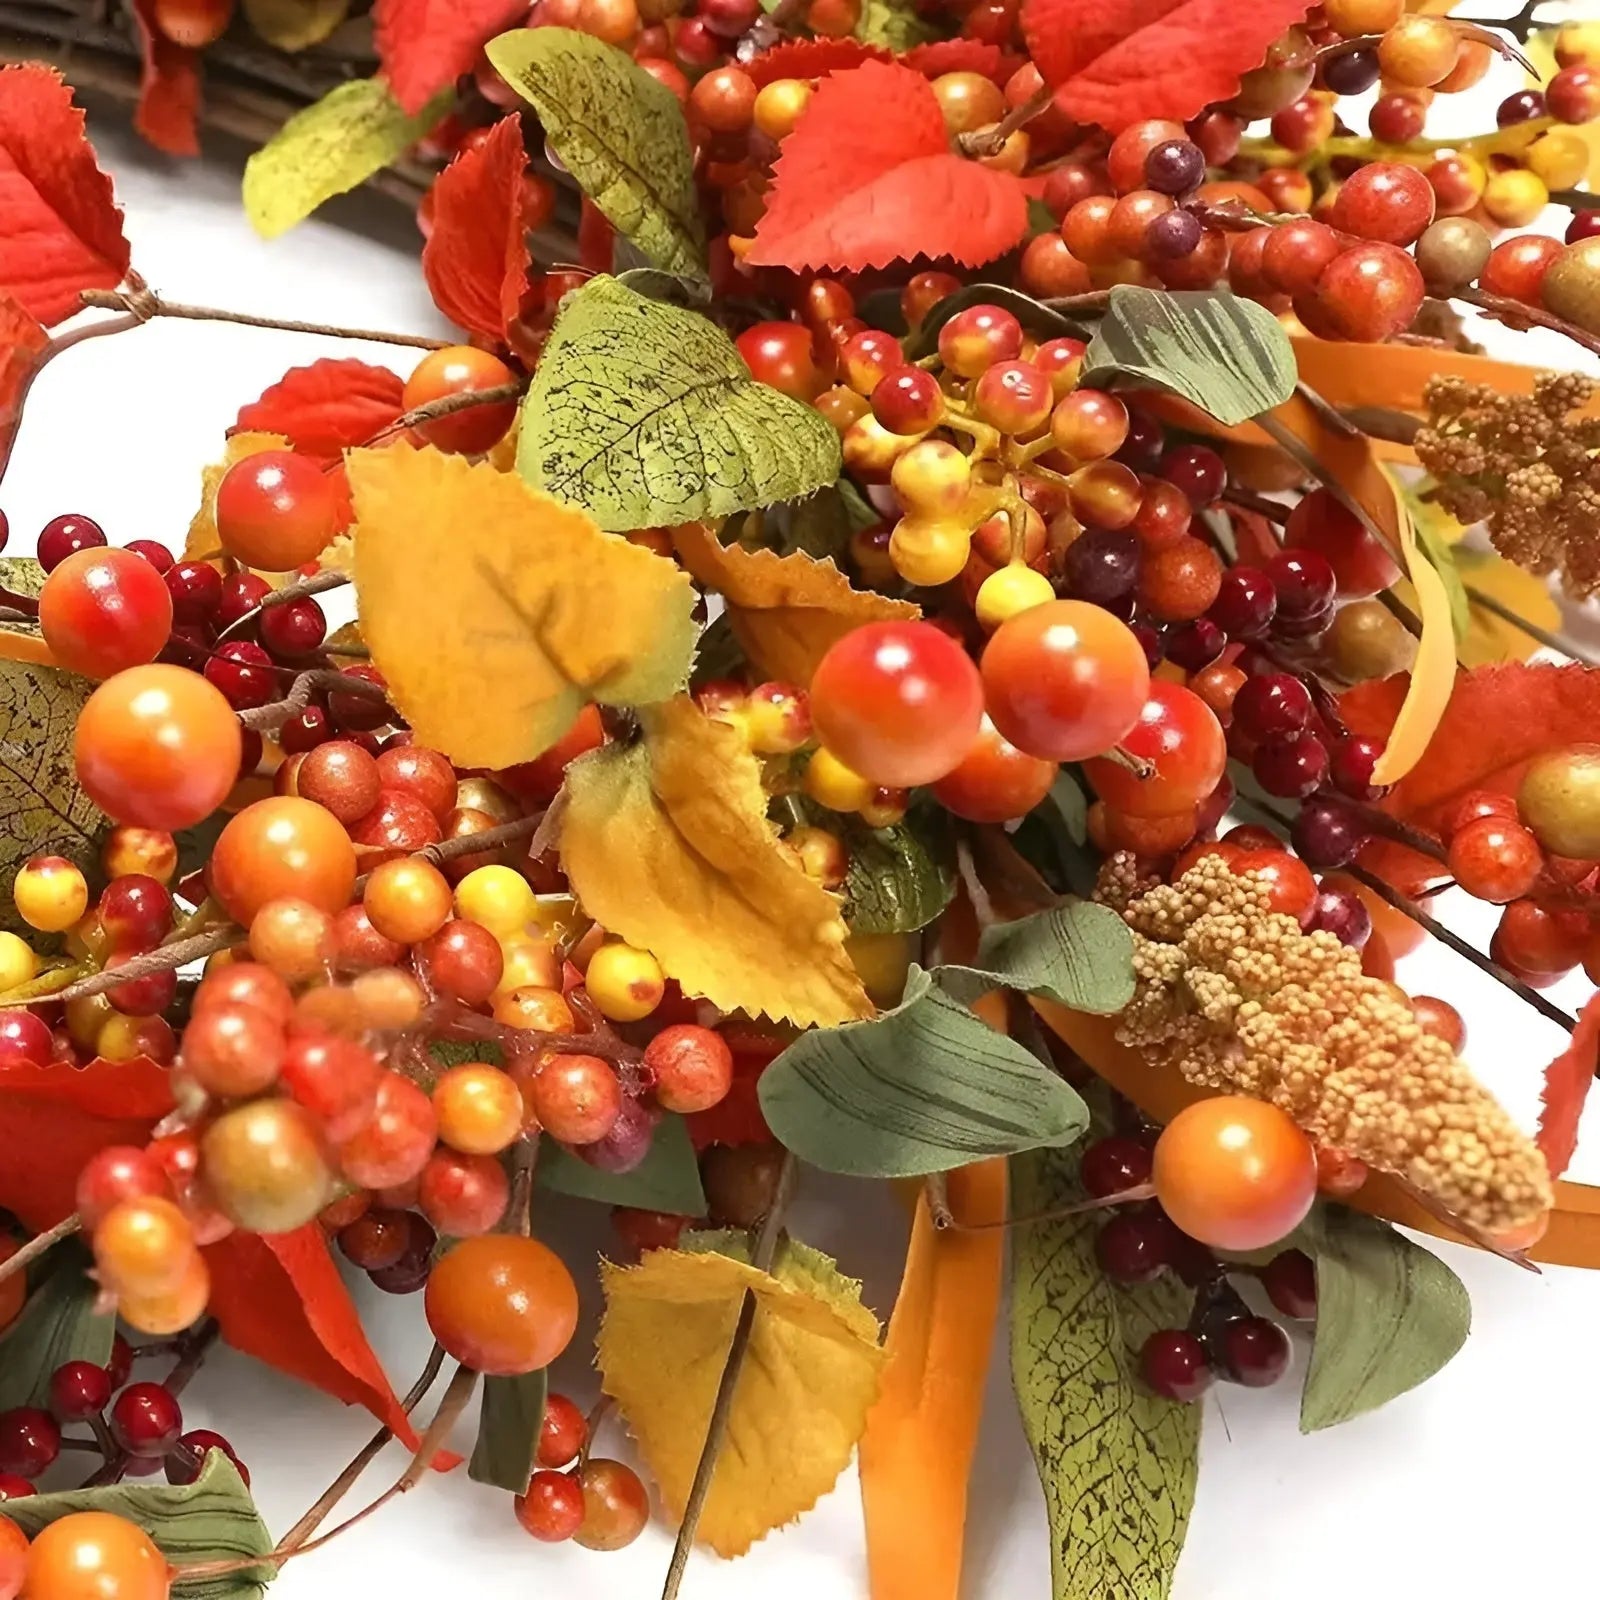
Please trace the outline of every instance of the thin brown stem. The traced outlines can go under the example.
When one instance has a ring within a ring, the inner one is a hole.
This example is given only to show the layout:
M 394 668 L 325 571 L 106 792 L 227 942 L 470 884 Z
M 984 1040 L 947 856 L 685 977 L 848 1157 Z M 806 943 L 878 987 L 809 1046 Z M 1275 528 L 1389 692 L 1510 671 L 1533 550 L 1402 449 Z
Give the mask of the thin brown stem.
M 1261 516 L 1278 527 L 1287 522 L 1292 509 L 1276 501 L 1247 489 L 1230 486 L 1224 489 L 1223 498 L 1229 503 Z
M 1532 327 L 1546 328 L 1564 335 L 1592 354 L 1600 356 L 1600 336 L 1588 332 L 1540 308 L 1474 288 L 1453 290 L 1452 297 L 1474 306 L 1492 318 L 1516 330 L 1524 331 Z
M 139 323 L 160 317 L 183 320 L 215 321 L 267 329 L 433 350 L 447 347 L 447 342 L 416 335 L 283 319 L 165 300 L 149 290 L 85 290 L 82 295 L 84 306 L 127 312 Z
M 477 391 L 466 391 L 442 396 L 404 413 L 364 442 L 363 448 L 374 446 L 393 435 L 440 418 L 481 405 L 506 403 L 519 399 L 526 387 L 525 380 L 512 380 L 503 384 Z
M 1576 648 L 1549 630 L 1518 614 L 1495 597 L 1469 584 L 1465 584 L 1466 593 L 1473 604 L 1481 606 L 1502 620 L 1517 628 L 1544 646 L 1590 666 L 1600 665 L 1600 661 Z
M 995 1231 L 1059 1220 L 1099 1210 L 1145 1201 L 1155 1197 L 1155 1186 L 1149 1182 L 1102 1197 L 1094 1197 L 1077 1203 L 1009 1217 L 994 1221 L 971 1224 L 961 1222 L 946 1209 L 944 1222 L 935 1216 L 935 1226 L 961 1232 Z
M 958 136 L 957 143 L 962 154 L 974 158 L 997 156 L 1011 134 L 1051 107 L 1054 91 L 1049 85 L 1042 85 L 1032 96 L 1012 108 L 992 128 L 967 132 Z
M 384 685 L 334 669 L 314 668 L 302 672 L 295 678 L 287 695 L 281 700 L 239 712 L 240 725 L 257 730 L 273 730 L 305 708 L 314 693 L 320 690 L 350 693 L 359 698 L 387 700 Z
M 1421 419 L 1406 412 L 1382 407 L 1350 407 L 1339 410 L 1339 416 L 1360 432 L 1367 436 L 1410 447 L 1423 424 Z
M 53 999 L 64 1001 L 102 993 L 123 983 L 155 973 L 172 970 L 243 942 L 246 937 L 245 931 L 232 922 L 221 927 L 158 947 L 154 950 L 134 957 L 116 968 L 105 970 L 79 980 L 56 994 Z
M 746 1290 L 711 1413 L 707 1432 L 678 1533 L 662 1593 L 662 1600 L 676 1600 L 715 1470 L 718 1453 L 728 1422 L 757 1313 L 757 1301 L 753 1291 Z M 798 1165 L 792 1153 L 786 1152 L 767 1214 L 763 1220 L 752 1255 L 752 1264 L 760 1271 L 769 1271 L 777 1248 L 783 1214 L 794 1185 Z
M 321 572 L 269 594 L 256 606 L 233 621 L 216 636 L 215 645 L 219 645 L 238 636 L 258 623 L 264 611 L 301 599 L 317 595 L 349 584 L 351 578 L 340 572 Z
M 78 1233 L 81 1228 L 81 1220 L 77 1213 L 73 1213 L 48 1230 L 37 1235 L 19 1248 L 8 1258 L 0 1262 L 0 1283 L 20 1272 L 51 1249 L 56 1244 Z
M 1307 404 L 1330 430 L 1343 437 L 1356 439 L 1360 431 L 1344 414 L 1310 385 L 1301 380 L 1295 384 L 1296 395 Z

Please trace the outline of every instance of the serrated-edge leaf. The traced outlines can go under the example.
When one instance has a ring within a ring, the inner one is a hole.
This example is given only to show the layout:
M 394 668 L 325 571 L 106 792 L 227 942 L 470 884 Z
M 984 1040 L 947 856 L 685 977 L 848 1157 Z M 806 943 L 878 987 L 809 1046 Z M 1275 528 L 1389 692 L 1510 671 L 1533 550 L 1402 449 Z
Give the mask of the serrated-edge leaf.
M 105 1486 L 19 1498 L 6 1503 L 4 1514 L 32 1538 L 44 1527 L 74 1512 L 99 1511 L 122 1516 L 142 1526 L 174 1566 L 266 1556 L 274 1545 L 236 1468 L 220 1449 L 207 1452 L 199 1477 L 192 1484 L 177 1486 L 145 1480 L 133 1480 Z M 262 1593 L 278 1569 L 264 1561 L 259 1567 L 224 1576 L 184 1581 L 177 1591 L 185 1600 L 242 1600 Z
M 547 1373 L 542 1369 L 515 1377 L 485 1376 L 477 1440 L 467 1468 L 471 1479 L 520 1495 L 526 1490 L 534 1465 L 547 1395 Z
M 349 191 L 397 158 L 431 129 L 453 99 L 453 89 L 439 95 L 415 117 L 407 117 L 382 79 L 370 78 L 344 82 L 287 121 L 271 140 L 247 159 L 243 181 L 244 211 L 259 234 L 268 239 L 278 237 L 334 196 Z
M 585 193 L 614 226 L 662 271 L 703 279 L 705 272 L 704 238 L 686 120 L 673 92 L 633 62 L 627 54 L 588 34 L 557 27 L 516 30 L 493 39 L 485 50 L 493 67 L 538 113 L 547 139 Z
M 858 823 L 844 827 L 842 835 L 848 854 L 844 917 L 853 934 L 914 933 L 936 919 L 952 901 L 956 888 L 954 849 L 946 814 L 935 807 L 917 807 L 899 824 L 877 830 Z
M 1094 1256 L 1099 1216 L 1086 1213 L 1011 1230 L 1011 1367 L 1023 1425 L 1043 1486 L 1050 1527 L 1053 1600 L 1164 1600 L 1182 1549 L 1195 1490 L 1201 1416 L 1199 1406 L 1168 1401 L 1156 1396 L 1138 1377 L 1138 1354 L 1144 1339 L 1159 1328 L 1184 1325 L 1193 1295 L 1173 1273 L 1130 1288 L 1110 1283 Z M 1013 1158 L 1010 1164 L 1012 1214 L 1034 1214 L 1083 1199 L 1077 1156 L 1043 1149 Z
M 710 519 L 802 497 L 836 480 L 841 462 L 838 434 L 819 412 L 753 379 L 728 334 L 700 314 L 635 294 L 608 276 L 595 277 L 565 300 L 523 403 L 516 468 L 527 483 L 586 510 L 602 528 L 612 532 Z
M 0 1337 L 0 1411 L 47 1402 L 49 1379 L 58 1366 L 72 1360 L 87 1360 L 102 1366 L 110 1356 L 115 1329 L 115 1316 L 94 1311 L 99 1287 L 88 1275 L 89 1259 L 76 1244 L 63 1244 L 50 1255 L 48 1273 L 29 1296 L 21 1312 Z
M 1127 377 L 1174 392 L 1226 425 L 1238 425 L 1285 402 L 1295 391 L 1297 367 L 1290 339 L 1279 321 L 1265 308 L 1222 289 L 1198 291 L 1157 291 L 1121 284 L 1110 291 L 1109 304 L 1084 357 L 1083 384 L 1106 387 L 1114 377 Z
M 1300 1421 L 1302 1432 L 1313 1432 L 1359 1416 L 1416 1387 L 1447 1364 L 1464 1343 L 1471 1325 L 1471 1305 L 1464 1285 L 1443 1261 L 1386 1223 L 1342 1206 L 1321 1206 L 1301 1229 L 1303 1247 L 1314 1253 L 1317 1287 L 1317 1315 L 1313 1350 L 1302 1395 Z
M 667 1114 L 656 1125 L 648 1153 L 639 1165 L 627 1172 L 610 1172 L 594 1166 L 552 1142 L 545 1143 L 536 1170 L 536 1186 L 569 1196 L 609 1204 L 697 1217 L 706 1214 L 706 1203 L 692 1142 L 683 1116 Z

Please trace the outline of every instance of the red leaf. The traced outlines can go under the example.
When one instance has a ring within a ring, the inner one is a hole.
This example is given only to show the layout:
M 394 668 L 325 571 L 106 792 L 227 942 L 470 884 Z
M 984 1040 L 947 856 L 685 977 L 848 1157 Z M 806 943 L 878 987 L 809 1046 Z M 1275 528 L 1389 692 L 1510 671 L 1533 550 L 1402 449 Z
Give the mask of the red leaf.
M 22 400 L 27 380 L 38 356 L 48 342 L 47 332 L 38 321 L 7 295 L 0 293 L 0 472 L 2 472 L 21 413 Z
M 434 95 L 474 69 L 483 45 L 526 15 L 526 0 L 378 0 L 373 9 L 375 42 L 383 73 L 400 105 L 408 115 L 417 115 Z
M 493 342 L 503 342 L 506 327 L 516 316 L 530 260 L 522 217 L 524 178 L 527 162 L 519 117 L 503 117 L 481 144 L 458 155 L 433 184 L 433 230 L 421 254 L 424 274 L 438 308 L 457 325 Z
M 871 62 L 824 79 L 782 147 L 766 209 L 746 259 L 753 265 L 807 269 L 863 270 L 918 256 L 947 257 L 960 265 L 977 266 L 1007 251 L 1027 232 L 1027 200 L 1018 179 L 952 154 L 940 107 L 926 78 L 902 65 Z
M 389 369 L 352 358 L 340 359 L 327 358 L 290 370 L 256 400 L 241 408 L 231 431 L 262 431 L 285 435 L 297 451 L 319 458 L 326 466 L 338 460 L 343 450 L 361 445 L 401 416 L 403 381 Z
M 1003 86 L 1008 73 L 1008 60 L 1004 52 L 995 44 L 966 37 L 935 41 L 915 46 L 900 58 L 903 64 L 931 79 L 950 72 L 964 71 L 977 73 Z
M 0 68 L 0 291 L 41 322 L 52 325 L 80 309 L 79 293 L 86 288 L 116 288 L 128 270 L 129 251 L 109 177 L 101 171 L 85 134 L 83 112 L 73 104 L 70 90 L 55 70 L 32 63 Z
M 1065 0 L 1023 0 L 1021 26 L 1033 62 L 1048 84 L 1066 89 L 1056 103 L 1077 121 L 1097 123 L 1113 133 L 1146 118 L 1188 119 L 1213 102 L 1226 99 L 1236 91 L 1243 73 L 1260 65 L 1271 42 L 1311 10 L 1305 0 Z
M 1567 1048 L 1546 1067 L 1536 1143 L 1545 1157 L 1552 1180 L 1560 1178 L 1569 1165 L 1576 1150 L 1581 1115 L 1600 1060 L 1600 993 L 1594 994 L 1584 1005 Z
M 132 0 L 140 39 L 143 65 L 139 99 L 135 113 L 135 129 L 155 147 L 171 155 L 192 156 L 199 154 L 197 124 L 200 99 L 200 53 L 170 40 L 156 23 L 154 0 Z
M 869 60 L 887 61 L 893 59 L 889 52 L 880 47 L 849 38 L 814 38 L 784 41 L 754 57 L 743 66 L 745 71 L 759 89 L 777 80 L 793 78 L 814 79 L 858 66 Z

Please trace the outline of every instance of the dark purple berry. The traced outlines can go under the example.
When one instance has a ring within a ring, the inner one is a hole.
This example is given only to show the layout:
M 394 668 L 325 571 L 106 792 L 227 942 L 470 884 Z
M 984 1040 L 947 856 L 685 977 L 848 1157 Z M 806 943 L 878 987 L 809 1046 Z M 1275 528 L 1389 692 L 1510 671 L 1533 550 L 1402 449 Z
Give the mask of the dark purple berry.
M 1159 1395 L 1174 1401 L 1187 1402 L 1200 1398 L 1211 1386 L 1214 1378 L 1204 1345 L 1198 1337 L 1183 1330 L 1172 1329 L 1157 1331 L 1149 1336 L 1140 1352 L 1141 1373 L 1147 1385 Z
M 1168 195 L 1181 195 L 1197 187 L 1204 178 L 1206 165 L 1204 155 L 1199 146 L 1187 139 L 1170 139 L 1154 145 L 1145 158 L 1145 179 L 1147 187 Z
M 39 535 L 37 558 L 45 573 L 50 572 L 69 556 L 83 549 L 106 546 L 108 538 L 93 519 L 77 514 L 64 514 L 50 520 Z
M 1374 784 L 1372 780 L 1375 767 L 1385 750 L 1384 741 L 1366 736 L 1353 735 L 1337 741 L 1330 754 L 1330 775 L 1335 788 L 1352 799 L 1371 802 L 1380 798 L 1387 792 L 1387 786 Z
M 1304 732 L 1266 739 L 1252 757 L 1252 771 L 1258 782 L 1271 794 L 1287 798 L 1303 799 L 1320 787 L 1326 778 L 1328 765 L 1327 752 L 1320 739 L 1313 733 Z
M 1270 559 L 1266 569 L 1276 589 L 1278 620 L 1308 618 L 1331 606 L 1335 594 L 1336 579 L 1332 566 L 1324 556 L 1314 550 L 1282 550 Z
M 1150 1282 L 1168 1263 L 1168 1226 L 1164 1217 L 1157 1213 L 1135 1214 L 1124 1212 L 1113 1216 L 1104 1224 L 1096 1238 L 1096 1255 L 1102 1269 L 1114 1282 L 1127 1286 Z
M 1154 470 L 1165 450 L 1165 435 L 1161 423 L 1146 413 L 1130 406 L 1128 434 L 1114 458 L 1136 471 L 1147 472 Z
M 1250 677 L 1238 690 L 1232 705 L 1233 725 L 1249 737 L 1259 739 L 1296 734 L 1308 726 L 1313 714 L 1313 703 L 1309 690 L 1297 677 L 1285 672 L 1267 672 Z
M 1509 96 L 1500 103 L 1496 115 L 1497 125 L 1502 128 L 1541 117 L 1546 114 L 1544 95 L 1537 90 L 1525 89 Z
M 1262 637 L 1271 625 L 1277 608 L 1277 593 L 1272 580 L 1263 569 L 1247 565 L 1228 568 L 1222 575 L 1219 590 L 1208 614 L 1232 639 L 1252 639 Z
M 1221 456 L 1208 446 L 1190 443 L 1179 445 L 1168 451 L 1161 463 L 1160 475 L 1180 489 L 1197 511 L 1211 505 L 1219 498 L 1226 483 L 1226 468 Z
M 1369 830 L 1348 808 L 1332 798 L 1313 795 L 1305 801 L 1291 828 L 1291 842 L 1295 851 L 1311 868 L 1320 871 L 1343 867 L 1351 861 L 1370 837 Z
M 1161 632 L 1147 622 L 1139 622 L 1131 624 L 1131 629 L 1144 651 L 1148 666 L 1153 670 L 1158 666 L 1165 657 L 1165 639 Z
M 1275 1308 L 1285 1315 L 1302 1320 L 1315 1318 L 1317 1303 L 1315 1267 L 1310 1257 L 1298 1249 L 1280 1251 L 1262 1269 L 1260 1279 L 1263 1288 Z
M 1380 75 L 1380 64 L 1375 50 L 1359 49 L 1328 59 L 1321 66 L 1322 83 L 1330 92 L 1341 97 L 1358 95 L 1375 85 Z
M 1372 931 L 1371 914 L 1361 898 L 1350 889 L 1324 886 L 1319 890 L 1308 932 L 1329 931 L 1346 946 L 1358 949 L 1365 944 Z
M 1154 260 L 1179 260 L 1192 254 L 1199 246 L 1203 232 L 1202 224 L 1194 214 L 1181 208 L 1175 208 L 1153 218 L 1147 225 L 1144 237 L 1144 247 L 1147 257 Z
M 1063 557 L 1063 574 L 1068 595 L 1098 605 L 1108 605 L 1132 594 L 1139 572 L 1139 545 L 1136 536 L 1125 530 L 1092 529 L 1079 536 L 1067 549 Z
M 1148 1182 L 1152 1171 L 1152 1154 L 1147 1146 L 1134 1139 L 1113 1135 L 1099 1139 L 1085 1149 L 1082 1157 L 1081 1178 L 1084 1189 L 1091 1197 L 1102 1198 L 1130 1190 Z
M 1191 672 L 1197 671 L 1216 660 L 1228 642 L 1228 636 L 1217 622 L 1208 617 L 1200 617 L 1190 622 L 1178 625 L 1169 630 L 1166 641 L 1166 655 L 1176 664 Z
M 1222 1361 L 1227 1374 L 1233 1381 L 1252 1387 L 1265 1387 L 1277 1381 L 1287 1369 L 1291 1352 L 1288 1337 L 1277 1323 L 1259 1316 L 1246 1316 L 1229 1322 L 1221 1335 Z

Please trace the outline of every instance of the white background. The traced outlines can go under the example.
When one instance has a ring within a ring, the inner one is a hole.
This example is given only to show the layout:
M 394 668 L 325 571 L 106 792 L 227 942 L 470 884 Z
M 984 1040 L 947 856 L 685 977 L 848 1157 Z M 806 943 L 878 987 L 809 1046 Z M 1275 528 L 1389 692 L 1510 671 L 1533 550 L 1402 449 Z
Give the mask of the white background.
M 1377 1414 L 1311 1438 L 1298 1435 L 1295 1411 L 1307 1344 L 1297 1335 L 1294 1369 L 1275 1390 L 1216 1389 L 1207 1400 L 1198 1499 L 1174 1591 L 1177 1600 L 1327 1600 L 1443 1593 L 1467 1600 L 1510 1593 L 1570 1592 L 1595 1559 L 1591 1440 L 1600 1435 L 1600 1384 L 1595 1379 L 1600 1275 L 1553 1267 L 1535 1277 L 1471 1250 L 1435 1245 L 1465 1279 L 1474 1305 L 1473 1337 L 1441 1376 Z M 234 413 L 294 364 L 337 353 L 410 367 L 412 352 L 210 324 L 166 322 L 78 348 L 50 367 L 36 387 L 0 502 L 11 518 L 10 554 L 27 553 L 50 515 L 77 510 L 99 519 L 115 544 L 148 537 L 179 546 L 197 498 L 200 465 L 216 458 Z M 126 208 L 136 267 L 170 298 L 330 323 L 443 332 L 421 282 L 412 223 L 391 201 L 347 201 L 272 245 L 254 238 L 237 203 L 237 150 L 215 145 L 208 164 L 165 164 L 125 134 L 116 115 L 98 113 L 90 124 Z M 515 1524 L 508 1499 L 457 1474 L 437 1478 L 329 1547 L 288 1565 L 274 1591 L 289 1600 L 444 1591 L 495 1600 L 568 1592 L 640 1598 L 658 1594 L 671 1539 L 660 1522 L 626 1552 L 607 1555 L 535 1544 Z M 187 1422 L 224 1431 L 251 1467 L 261 1510 L 275 1533 L 287 1529 L 371 1432 L 372 1421 L 230 1352 L 218 1353 L 185 1396 Z M 1028 1600 L 1049 1594 L 1043 1503 L 1010 1398 L 1003 1328 L 997 1342 L 968 1528 L 965 1594 Z M 735 1564 L 697 1553 L 683 1592 L 692 1600 L 743 1600 L 757 1584 L 778 1600 L 865 1595 L 862 1522 L 853 1467 L 815 1512 Z M 1531 1125 L 1541 1070 L 1565 1036 L 1431 941 L 1399 973 L 1411 991 L 1449 995 L 1469 1021 L 1468 1060 Z M 882 1186 L 809 1177 L 794 1208 L 793 1229 L 866 1280 L 868 1303 L 887 1317 L 904 1251 L 905 1214 Z M 354 1290 L 398 1391 L 407 1387 L 429 1348 L 419 1298 L 386 1298 L 355 1274 Z M 609 1239 L 603 1208 L 542 1198 L 544 1227 L 580 1270 Z M 585 1329 L 556 1371 L 556 1385 L 587 1405 L 595 1392 Z M 392 1446 L 348 1504 L 380 1490 L 404 1463 Z M 1468 901 L 1456 920 L 1484 948 L 1493 915 Z M 1520 344 L 1519 357 L 1571 364 L 1567 344 Z M 1594 1118 L 1575 1175 L 1600 1180 Z M 1570 1007 L 1587 995 L 1580 975 L 1552 993 Z M 1516 75 L 1475 100 L 1477 125 Z M 601 1453 L 627 1453 L 614 1428 Z

